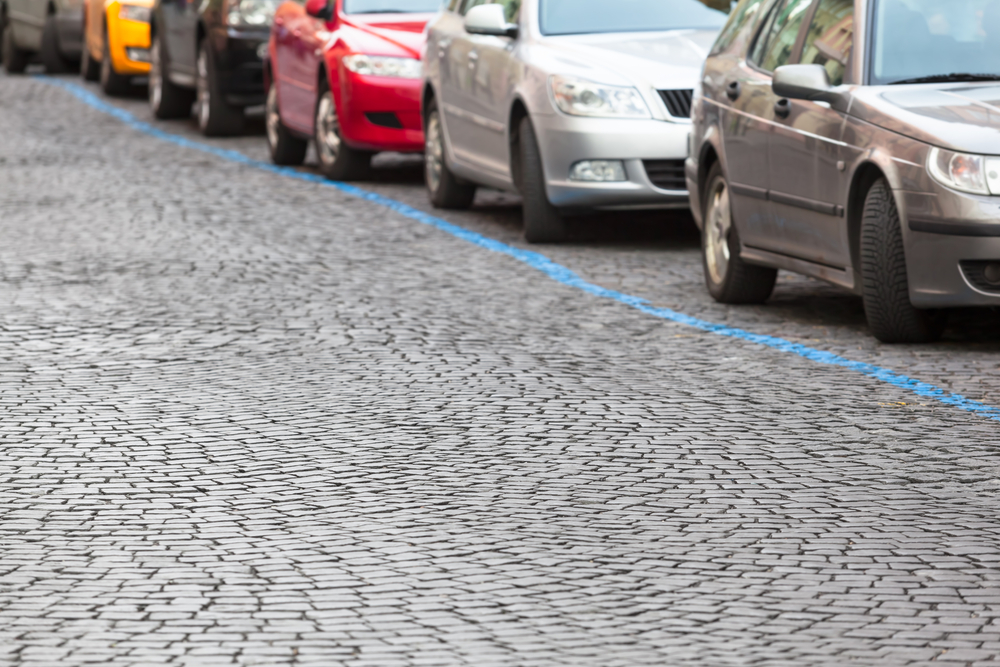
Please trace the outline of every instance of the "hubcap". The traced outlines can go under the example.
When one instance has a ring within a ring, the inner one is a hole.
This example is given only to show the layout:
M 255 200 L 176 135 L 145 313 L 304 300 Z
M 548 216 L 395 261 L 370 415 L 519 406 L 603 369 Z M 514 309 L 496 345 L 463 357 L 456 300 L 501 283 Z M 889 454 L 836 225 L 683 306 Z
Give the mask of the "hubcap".
M 335 161 L 340 150 L 341 140 L 338 132 L 339 123 L 332 93 L 326 91 L 320 99 L 317 109 L 316 122 L 316 145 L 318 156 L 326 165 Z
M 160 53 L 158 40 L 153 42 L 151 53 L 151 66 L 149 76 L 149 98 L 151 107 L 154 111 L 159 108 L 162 97 L 162 91 Z
M 709 192 L 705 223 L 705 259 L 712 283 L 720 284 L 726 279 L 730 258 L 730 252 L 728 240 L 731 228 L 731 211 L 727 183 L 720 177 L 713 182 Z
M 208 78 L 207 49 L 204 49 L 199 52 L 197 63 L 197 114 L 200 126 L 203 130 L 208 125 L 210 118 L 210 99 L 211 93 Z
M 278 145 L 278 132 L 280 121 L 280 116 L 276 84 L 272 83 L 268 93 L 266 104 L 266 114 L 265 114 L 267 138 L 272 149 Z
M 444 158 L 443 143 L 439 114 L 434 110 L 428 119 L 425 146 L 425 174 L 428 187 L 432 192 L 436 192 L 440 184 Z

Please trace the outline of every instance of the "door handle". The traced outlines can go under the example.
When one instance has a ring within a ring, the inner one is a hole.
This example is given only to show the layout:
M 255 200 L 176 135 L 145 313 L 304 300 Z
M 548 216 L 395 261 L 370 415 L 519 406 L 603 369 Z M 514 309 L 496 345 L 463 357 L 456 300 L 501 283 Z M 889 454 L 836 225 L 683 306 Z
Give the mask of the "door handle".
M 728 98 L 732 101 L 736 100 L 740 97 L 742 90 L 741 85 L 739 81 L 731 81 L 726 87 L 726 94 Z
M 774 109 L 776 116 L 782 118 L 786 118 L 790 115 L 791 109 L 791 101 L 785 97 L 775 102 Z

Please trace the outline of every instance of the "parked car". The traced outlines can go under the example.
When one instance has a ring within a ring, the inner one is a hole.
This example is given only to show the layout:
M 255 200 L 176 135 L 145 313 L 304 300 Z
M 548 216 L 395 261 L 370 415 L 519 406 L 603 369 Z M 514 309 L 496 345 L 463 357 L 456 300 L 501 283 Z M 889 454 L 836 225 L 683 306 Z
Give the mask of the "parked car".
M 569 232 L 565 216 L 583 210 L 640 207 L 688 207 L 683 167 L 688 148 L 690 101 L 704 58 L 728 14 L 729 0 L 622 0 L 611 5 L 605 0 L 450 0 L 444 12 L 428 26 L 423 104 L 426 141 L 426 179 L 433 205 L 445 208 L 469 207 L 479 184 L 522 194 L 525 237 L 532 242 L 559 241 Z
M 693 151 L 686 170 L 695 216 L 702 228 L 706 283 L 713 297 L 724 303 L 762 302 L 770 296 L 778 269 L 787 269 L 837 284 L 862 296 L 869 325 L 875 337 L 886 342 L 928 342 L 942 335 L 949 307 L 1000 305 L 1000 161 L 1000 117 L 994 105 L 1000 94 L 1000 3 L 987 0 L 741 0 L 709 56 L 694 107 Z
M 186 116 L 191 113 L 193 102 L 199 127 L 205 136 L 221 136 L 241 133 L 244 127 L 246 107 L 264 104 L 263 59 L 266 55 L 271 20 L 280 0 L 156 0 L 152 14 L 149 86 L 149 101 L 155 117 L 163 119 Z
M 84 10 L 84 33 L 80 67 L 82 76 L 89 81 L 99 80 L 103 91 L 111 96 L 128 92 L 133 76 L 149 74 L 150 21 L 152 0 L 87 0 Z
M 379 151 L 422 152 L 424 140 L 420 116 L 421 70 L 420 56 L 426 24 L 440 6 L 440 0 L 308 0 L 304 6 L 294 1 L 284 2 L 275 15 L 269 48 L 266 114 L 267 137 L 272 158 L 276 164 L 302 164 L 310 138 L 314 140 L 320 170 L 331 179 L 352 180 L 367 177 L 372 155 Z
M 61 73 L 73 71 L 80 56 L 82 31 L 82 0 L 0 0 L 0 57 L 8 73 L 22 73 L 35 58 L 40 58 L 48 73 Z

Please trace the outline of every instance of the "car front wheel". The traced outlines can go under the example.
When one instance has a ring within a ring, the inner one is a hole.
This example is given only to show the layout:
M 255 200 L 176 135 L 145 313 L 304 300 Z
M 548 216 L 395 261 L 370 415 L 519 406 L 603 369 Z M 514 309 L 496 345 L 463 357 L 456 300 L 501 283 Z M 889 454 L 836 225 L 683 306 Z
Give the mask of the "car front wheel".
M 861 228 L 861 268 L 864 306 L 869 326 L 874 336 L 883 343 L 923 343 L 932 342 L 940 338 L 947 323 L 947 311 L 916 309 L 910 299 L 904 246 L 898 210 L 891 189 L 885 179 L 880 179 L 871 186 L 866 197 Z
M 199 128 L 204 136 L 228 136 L 242 133 L 245 122 L 245 116 L 242 108 L 231 106 L 224 99 L 216 66 L 208 39 L 202 41 L 197 60 L 197 94 L 196 103 Z
M 84 80 L 89 81 L 95 81 L 99 80 L 100 72 L 100 65 L 99 61 L 94 60 L 91 55 L 90 48 L 85 39 L 82 50 L 80 64 L 80 73 Z M 84 32 L 86 36 L 86 28 Z
M 768 299 L 773 291 L 777 276 L 777 269 L 747 264 L 740 256 L 740 243 L 736 227 L 733 220 L 729 186 L 719 163 L 714 163 L 706 179 L 702 236 L 703 264 L 706 285 L 712 297 L 719 302 L 729 304 L 741 304 L 762 303 Z
M 308 141 L 295 136 L 284 126 L 281 119 L 278 96 L 277 85 L 273 82 L 268 91 L 266 100 L 265 119 L 267 141 L 273 164 L 289 166 L 297 166 L 303 164 L 308 148 Z
M 370 175 L 370 166 L 372 154 L 351 148 L 343 140 L 334 98 L 329 88 L 325 87 L 320 90 L 314 118 L 314 137 L 319 169 L 323 175 L 332 180 L 345 181 L 365 179 Z
M 43 29 L 40 56 L 47 74 L 60 74 L 72 71 L 73 64 L 61 53 L 55 15 L 49 15 L 46 19 Z
M 109 37 L 107 29 L 105 29 L 103 37 L 102 58 L 100 65 L 100 84 L 103 91 L 107 94 L 113 96 L 123 95 L 128 92 L 130 85 L 130 77 L 120 74 L 115 70 L 110 52 Z
M 152 40 L 150 52 L 151 64 L 148 89 L 150 106 L 155 118 L 162 119 L 189 117 L 194 99 L 193 92 L 188 89 L 177 86 L 168 79 L 167 64 L 160 37 L 155 34 Z
M 4 25 L 2 35 L 0 49 L 2 49 L 2 59 L 6 72 L 10 74 L 16 74 L 23 73 L 27 67 L 29 58 L 29 54 L 17 47 L 14 41 L 13 29 L 8 20 Z
M 459 180 L 448 168 L 446 160 L 446 150 L 444 130 L 442 126 L 440 115 L 435 103 L 432 99 L 428 104 L 426 112 L 425 141 L 425 180 L 431 203 L 435 207 L 445 209 L 467 209 L 472 205 L 476 192 L 476 186 Z
M 568 234 L 567 225 L 557 208 L 549 202 L 546 191 L 542 157 L 534 130 L 530 118 L 526 116 L 521 120 L 519 128 L 519 143 L 521 174 L 519 187 L 523 202 L 524 235 L 527 241 L 533 243 L 547 243 L 564 241 Z

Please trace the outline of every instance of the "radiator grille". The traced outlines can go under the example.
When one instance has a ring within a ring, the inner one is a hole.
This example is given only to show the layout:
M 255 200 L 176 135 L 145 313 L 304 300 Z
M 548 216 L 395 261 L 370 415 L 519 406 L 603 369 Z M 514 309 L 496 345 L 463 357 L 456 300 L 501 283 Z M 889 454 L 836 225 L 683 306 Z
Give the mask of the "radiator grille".
M 678 89 L 674 90 L 659 90 L 658 92 L 666 106 L 670 115 L 676 118 L 690 118 L 693 95 L 693 90 L 689 89 Z
M 650 181 L 658 188 L 669 190 L 687 190 L 684 172 L 684 160 L 644 160 L 643 164 Z

